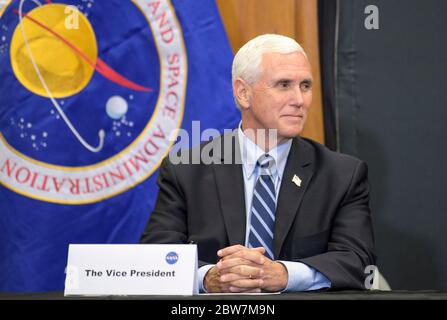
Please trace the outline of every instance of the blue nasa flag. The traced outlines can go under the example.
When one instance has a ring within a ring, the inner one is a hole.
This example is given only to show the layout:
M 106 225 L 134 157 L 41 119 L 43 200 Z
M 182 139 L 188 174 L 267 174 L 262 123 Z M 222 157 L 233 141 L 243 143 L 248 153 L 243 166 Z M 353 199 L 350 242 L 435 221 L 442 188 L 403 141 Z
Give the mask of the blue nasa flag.
M 69 243 L 137 243 L 152 210 L 158 190 L 155 183 L 160 163 L 175 142 L 177 129 L 192 130 L 192 121 L 200 121 L 200 129 L 214 128 L 220 131 L 236 127 L 240 117 L 232 97 L 231 82 L 232 54 L 214 0 L 128 0 L 79 0 L 43 1 L 41 6 L 30 0 L 12 0 L 0 10 L 0 291 L 51 291 L 63 289 Z

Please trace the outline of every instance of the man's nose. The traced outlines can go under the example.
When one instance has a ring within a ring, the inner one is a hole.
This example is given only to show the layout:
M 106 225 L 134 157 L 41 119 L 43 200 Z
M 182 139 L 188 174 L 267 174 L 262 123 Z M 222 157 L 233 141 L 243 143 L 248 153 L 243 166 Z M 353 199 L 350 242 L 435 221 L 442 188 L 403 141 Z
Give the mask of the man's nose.
M 296 86 L 294 90 L 293 91 L 292 104 L 297 107 L 301 107 L 302 106 L 304 102 L 303 93 L 300 87 L 301 86 Z

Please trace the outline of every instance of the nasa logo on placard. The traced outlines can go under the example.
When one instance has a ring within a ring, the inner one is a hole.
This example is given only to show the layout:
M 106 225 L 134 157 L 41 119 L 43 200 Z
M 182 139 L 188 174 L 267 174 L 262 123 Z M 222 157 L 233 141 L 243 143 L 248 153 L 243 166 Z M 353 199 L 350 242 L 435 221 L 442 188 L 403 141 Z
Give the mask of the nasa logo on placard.
M 179 258 L 177 253 L 175 252 L 169 252 L 166 256 L 166 262 L 171 265 L 172 265 L 176 263 L 177 263 L 178 259 Z
M 38 200 L 66 204 L 90 203 L 106 199 L 130 189 L 148 178 L 158 167 L 175 140 L 171 134 L 180 128 L 183 117 L 187 80 L 187 56 L 181 28 L 172 5 L 168 0 L 155 1 L 145 0 L 114 1 L 82 0 L 11 0 L 0 11 L 0 123 L 0 183 L 15 192 Z

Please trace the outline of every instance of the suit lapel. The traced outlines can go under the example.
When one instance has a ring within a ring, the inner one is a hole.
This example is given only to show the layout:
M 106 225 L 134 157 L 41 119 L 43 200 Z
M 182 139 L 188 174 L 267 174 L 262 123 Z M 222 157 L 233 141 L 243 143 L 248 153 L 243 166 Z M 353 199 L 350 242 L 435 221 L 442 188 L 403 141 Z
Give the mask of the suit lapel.
M 313 149 L 307 143 L 297 136 L 293 141 L 284 171 L 279 195 L 276 213 L 276 219 L 274 235 L 274 251 L 275 257 L 278 257 L 285 239 L 295 218 L 305 192 L 313 173 L 313 166 L 308 165 L 313 162 L 314 156 Z M 300 187 L 292 180 L 295 175 L 301 179 Z
M 219 160 L 223 161 L 223 164 L 213 165 L 220 204 L 224 219 L 230 245 L 239 244 L 244 245 L 245 241 L 246 219 L 244 182 L 243 177 L 239 144 L 237 136 L 237 129 L 231 134 L 221 136 L 221 141 L 216 143 L 222 143 L 222 147 L 226 143 L 231 144 L 232 153 L 222 152 Z

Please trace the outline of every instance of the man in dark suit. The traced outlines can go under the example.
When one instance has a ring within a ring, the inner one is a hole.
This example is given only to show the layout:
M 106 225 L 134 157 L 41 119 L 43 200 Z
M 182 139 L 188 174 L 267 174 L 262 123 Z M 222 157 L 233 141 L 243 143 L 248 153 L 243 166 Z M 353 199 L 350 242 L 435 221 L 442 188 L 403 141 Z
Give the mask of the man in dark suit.
M 251 40 L 238 51 L 233 62 L 233 91 L 242 119 L 238 129 L 202 145 L 198 149 L 170 155 L 162 163 L 158 180 L 160 189 L 155 207 L 141 239 L 141 243 L 194 243 L 198 244 L 200 287 L 202 291 L 217 292 L 304 291 L 326 288 L 339 289 L 364 289 L 365 267 L 375 264 L 374 244 L 369 205 L 369 192 L 366 163 L 352 157 L 333 152 L 318 143 L 300 137 L 312 101 L 312 77 L 310 64 L 304 51 L 293 39 L 278 35 L 262 35 Z M 201 154 L 198 164 L 178 163 L 177 159 L 190 159 L 190 154 Z

